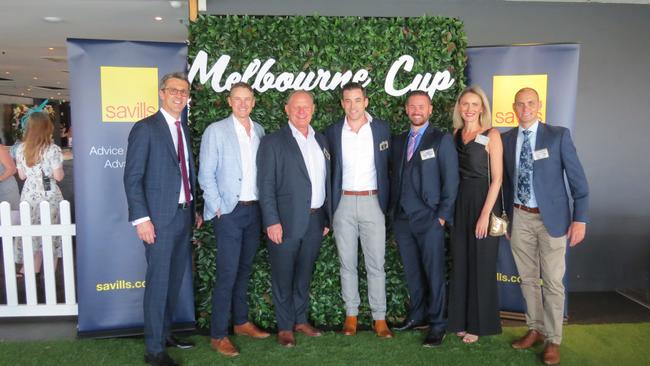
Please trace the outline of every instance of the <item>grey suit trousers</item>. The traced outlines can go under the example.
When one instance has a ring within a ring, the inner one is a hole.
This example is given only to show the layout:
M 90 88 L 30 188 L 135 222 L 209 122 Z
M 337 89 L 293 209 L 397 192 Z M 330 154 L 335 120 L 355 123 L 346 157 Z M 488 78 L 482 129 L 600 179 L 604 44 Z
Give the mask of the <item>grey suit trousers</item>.
M 386 312 L 386 298 L 385 283 L 386 277 L 384 269 L 386 237 L 385 224 L 385 217 L 380 208 L 377 195 L 369 196 L 354 196 L 342 195 L 333 220 L 333 228 L 340 261 L 340 271 L 343 299 L 346 305 L 346 316 L 357 316 L 360 303 L 360 297 L 358 289 L 358 244 L 360 239 L 363 252 L 368 282 L 368 291 L 369 303 L 374 320 L 384 320 Z

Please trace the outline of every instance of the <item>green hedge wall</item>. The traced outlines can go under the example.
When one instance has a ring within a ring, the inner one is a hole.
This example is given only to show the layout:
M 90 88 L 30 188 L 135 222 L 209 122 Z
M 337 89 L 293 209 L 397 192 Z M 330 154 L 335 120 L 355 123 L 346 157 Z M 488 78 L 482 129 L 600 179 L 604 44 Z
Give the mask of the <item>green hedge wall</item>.
M 424 16 L 417 18 L 377 18 L 302 16 L 262 17 L 240 16 L 202 16 L 190 28 L 189 58 L 191 64 L 200 50 L 209 53 L 208 70 L 223 53 L 232 56 L 224 77 L 233 72 L 242 72 L 255 57 L 264 62 L 268 57 L 277 60 L 271 71 L 276 75 L 281 72 L 293 73 L 315 71 L 320 68 L 332 71 L 367 69 L 373 81 L 366 87 L 370 102 L 368 109 L 373 116 L 389 121 L 394 132 L 403 131 L 409 125 L 403 109 L 404 97 L 389 96 L 384 90 L 384 79 L 391 64 L 403 55 L 413 55 L 415 62 L 412 72 L 402 71 L 396 79 L 396 87 L 401 88 L 409 84 L 415 74 L 449 70 L 456 82 L 449 90 L 436 92 L 433 98 L 434 108 L 432 123 L 444 129 L 451 127 L 451 111 L 456 95 L 465 85 L 464 78 L 466 37 L 460 19 Z M 345 318 L 345 311 L 340 292 L 339 266 L 334 239 L 329 235 L 324 241 L 316 265 L 311 288 L 311 319 L 316 326 L 337 328 Z M 208 328 L 211 309 L 211 294 L 215 276 L 215 243 L 210 223 L 194 233 L 199 248 L 195 251 L 195 290 L 198 326 Z M 198 75 L 193 82 L 190 120 L 193 133 L 193 148 L 197 156 L 203 131 L 211 123 L 228 116 L 231 112 L 226 100 L 227 92 L 217 93 L 211 89 L 210 82 L 200 85 Z M 267 330 L 275 327 L 270 285 L 270 269 L 265 241 L 259 250 L 249 288 L 250 318 Z M 398 253 L 393 239 L 389 234 L 386 257 L 388 319 L 394 321 L 406 316 L 408 298 Z M 268 91 L 256 94 L 256 106 L 251 117 L 262 124 L 269 134 L 288 121 L 283 109 L 288 92 Z M 311 125 L 319 131 L 341 118 L 344 114 L 339 104 L 340 90 L 326 91 L 315 89 L 316 112 Z M 367 287 L 362 257 L 360 253 L 360 289 L 362 301 L 359 320 L 363 326 L 372 321 L 367 301 Z

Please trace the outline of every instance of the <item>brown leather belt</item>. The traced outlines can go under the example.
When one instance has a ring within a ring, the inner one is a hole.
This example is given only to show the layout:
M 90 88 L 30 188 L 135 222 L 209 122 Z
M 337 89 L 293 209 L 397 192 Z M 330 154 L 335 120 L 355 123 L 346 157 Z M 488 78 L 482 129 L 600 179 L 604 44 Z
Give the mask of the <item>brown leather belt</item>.
M 378 192 L 378 190 L 358 191 L 348 191 L 344 190 L 342 191 L 343 195 L 358 196 L 369 196 L 376 195 Z
M 322 208 L 318 207 L 320 208 L 310 208 L 310 214 L 312 214 L 317 212 Z
M 520 204 L 516 204 L 516 203 L 512 206 L 519 209 L 530 213 L 539 214 L 540 212 L 539 208 L 535 207 L 535 208 L 528 207 Z
M 252 200 L 250 201 L 238 201 L 238 204 L 242 205 L 247 206 L 253 205 L 258 203 L 258 201 L 256 200 Z

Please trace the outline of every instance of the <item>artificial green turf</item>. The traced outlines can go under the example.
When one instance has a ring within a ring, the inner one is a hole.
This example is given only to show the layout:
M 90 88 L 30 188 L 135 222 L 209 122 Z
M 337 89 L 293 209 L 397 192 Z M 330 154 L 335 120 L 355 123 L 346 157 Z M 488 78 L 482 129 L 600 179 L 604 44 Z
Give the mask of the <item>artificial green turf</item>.
M 289 349 L 283 348 L 276 344 L 274 337 L 263 340 L 255 340 L 243 337 L 232 337 L 233 341 L 240 349 L 242 355 L 233 359 L 224 358 L 210 349 L 208 337 L 197 336 L 191 337 L 198 345 L 190 350 L 169 349 L 170 355 L 184 365 L 383 365 L 470 365 L 474 366 L 509 365 L 542 365 L 539 356 L 542 346 L 529 350 L 513 350 L 508 343 L 524 333 L 526 329 L 519 327 L 505 327 L 502 335 L 482 338 L 475 344 L 465 345 L 455 335 L 448 335 L 442 346 L 435 348 L 425 348 L 421 347 L 422 334 L 418 332 L 397 333 L 394 339 L 377 339 L 372 332 L 361 332 L 355 337 L 348 337 L 330 332 L 319 338 L 309 338 L 297 335 L 297 347 Z M 124 339 L 41 341 L 0 341 L 0 365 L 143 365 L 143 342 L 141 338 Z M 579 325 L 565 326 L 561 365 L 650 365 L 650 322 L 637 324 Z

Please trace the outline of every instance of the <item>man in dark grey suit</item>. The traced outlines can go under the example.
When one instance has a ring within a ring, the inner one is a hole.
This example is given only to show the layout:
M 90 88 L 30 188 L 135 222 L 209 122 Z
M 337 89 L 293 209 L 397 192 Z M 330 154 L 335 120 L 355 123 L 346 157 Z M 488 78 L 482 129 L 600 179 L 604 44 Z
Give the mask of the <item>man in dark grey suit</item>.
M 360 303 L 357 268 L 359 240 L 361 241 L 368 281 L 368 297 L 374 323 L 373 328 L 379 338 L 391 338 L 392 334 L 385 320 L 386 310 L 385 272 L 384 268 L 386 243 L 385 214 L 388 206 L 389 190 L 388 165 L 390 157 L 390 128 L 388 123 L 372 117 L 366 110 L 369 102 L 361 83 L 346 83 L 342 91 L 341 105 L 345 111 L 345 118 L 329 127 L 325 133 L 332 152 L 332 197 L 333 229 L 339 256 L 342 293 L 346 308 L 346 316 L 342 333 L 348 335 L 356 335 L 358 310 Z
M 124 185 L 128 203 L 129 219 L 136 228 L 137 234 L 144 244 L 147 263 L 146 284 L 143 305 L 144 309 L 145 361 L 152 365 L 177 365 L 165 351 L 165 346 L 175 346 L 179 348 L 191 348 L 194 344 L 175 338 L 171 333 L 171 323 L 183 277 L 191 261 L 191 246 L 190 241 L 193 223 L 201 226 L 202 218 L 195 214 L 194 192 L 195 186 L 195 171 L 190 144 L 189 130 L 181 117 L 189 96 L 189 82 L 184 74 L 174 73 L 162 77 L 159 93 L 162 105 L 160 111 L 136 123 L 129 134 L 124 179 Z
M 541 123 L 538 114 L 542 104 L 537 91 L 531 88 L 523 88 L 516 93 L 513 108 L 518 118 L 519 127 L 503 133 L 504 157 L 504 195 L 506 208 L 512 220 L 511 248 L 521 280 L 521 288 L 526 304 L 526 320 L 529 330 L 526 335 L 512 343 L 514 349 L 527 349 L 540 342 L 546 341 L 542 359 L 546 365 L 559 364 L 565 296 L 564 283 L 566 245 L 575 246 L 584 240 L 588 218 L 588 183 L 568 129 Z M 573 204 L 573 215 L 570 209 L 569 194 L 566 189 L 565 176 L 568 183 Z M 540 286 L 540 273 L 543 284 Z
M 428 119 L 432 112 L 431 100 L 428 94 L 422 91 L 412 91 L 407 98 L 406 111 L 411 123 L 410 130 L 393 138 L 391 195 L 392 199 L 391 205 L 394 217 L 393 229 L 403 263 L 410 300 L 409 317 L 395 330 L 405 330 L 429 326 L 429 331 L 423 343 L 426 348 L 441 345 L 445 334 L 447 322 L 445 314 L 446 304 L 446 295 L 444 265 L 444 224 L 453 221 L 454 206 L 459 182 L 458 157 L 451 135 L 443 132 L 430 125 Z
M 271 266 L 273 300 L 278 328 L 278 341 L 282 346 L 291 347 L 295 346 L 294 330 L 309 336 L 321 336 L 320 331 L 308 324 L 309 290 L 314 264 L 319 253 L 322 237 L 328 233 L 329 209 L 329 162 L 330 156 L 324 136 L 314 131 L 310 124 L 315 108 L 313 95 L 306 91 L 294 91 L 288 98 L 285 108 L 289 121 L 287 125 L 262 139 L 257 155 L 259 202 L 262 214 L 263 227 L 266 229 Z

